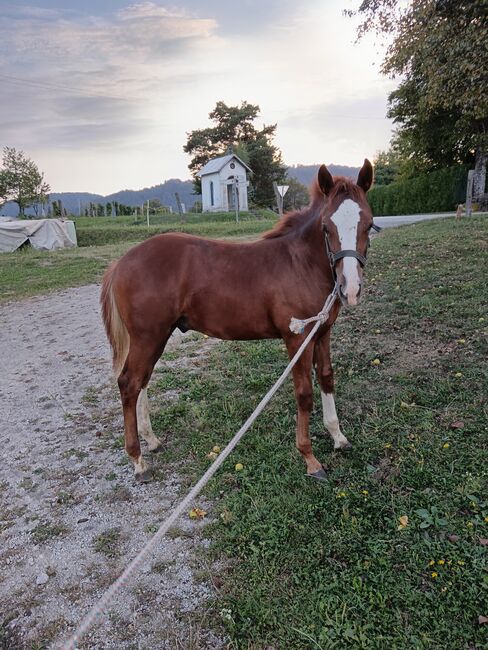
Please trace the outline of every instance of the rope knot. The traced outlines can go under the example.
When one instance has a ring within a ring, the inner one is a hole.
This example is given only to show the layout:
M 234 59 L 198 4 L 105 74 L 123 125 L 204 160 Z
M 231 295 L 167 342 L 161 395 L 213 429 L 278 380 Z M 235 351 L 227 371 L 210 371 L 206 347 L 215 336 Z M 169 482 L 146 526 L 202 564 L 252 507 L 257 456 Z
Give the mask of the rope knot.
M 321 325 L 327 321 L 332 306 L 338 294 L 336 284 L 333 290 L 327 299 L 321 311 L 315 316 L 305 319 L 300 319 L 293 317 L 291 318 L 289 326 L 290 331 L 295 334 L 302 334 L 307 324 L 314 322 L 319 321 Z

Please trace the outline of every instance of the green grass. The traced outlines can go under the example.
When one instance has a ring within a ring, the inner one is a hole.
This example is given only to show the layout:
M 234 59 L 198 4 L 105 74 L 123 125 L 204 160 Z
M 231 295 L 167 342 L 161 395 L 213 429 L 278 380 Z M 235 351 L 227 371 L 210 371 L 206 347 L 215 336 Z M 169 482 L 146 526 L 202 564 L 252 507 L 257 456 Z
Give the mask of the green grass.
M 234 648 L 341 649 L 475 649 L 488 648 L 488 625 L 478 625 L 478 615 L 488 615 L 488 581 L 484 541 L 488 536 L 487 444 L 488 330 L 486 270 L 488 266 L 488 219 L 479 218 L 460 222 L 449 219 L 386 231 L 372 243 L 368 262 L 366 295 L 358 309 L 344 310 L 333 330 L 333 352 L 337 389 L 337 405 L 342 428 L 355 447 L 351 455 L 336 454 L 323 431 L 318 390 L 311 425 L 315 453 L 328 467 L 328 482 L 317 483 L 306 477 L 303 462 L 294 448 L 295 409 L 291 381 L 286 383 L 206 491 L 214 500 L 215 522 L 205 530 L 213 539 L 212 554 L 220 560 L 219 591 L 214 620 L 224 626 Z M 168 435 L 168 447 L 159 460 L 190 459 L 188 481 L 195 481 L 209 464 L 205 457 L 214 445 L 224 446 L 287 364 L 282 342 L 231 342 L 217 345 L 206 359 L 196 358 L 189 370 L 168 367 L 158 372 L 151 389 L 156 397 L 172 387 L 180 390 L 180 400 L 169 402 L 162 397 L 154 421 L 156 432 Z M 190 342 L 182 348 L 189 355 L 198 343 Z M 400 517 L 408 516 L 408 525 L 399 529 Z M 236 462 L 244 464 L 243 472 L 233 470 Z
M 77 228 L 80 247 L 47 252 L 24 248 L 14 252 L 0 255 L 0 303 L 14 299 L 47 293 L 54 290 L 78 286 L 94 282 L 99 282 L 109 262 L 118 258 L 138 242 L 160 232 L 175 231 L 182 231 L 198 235 L 219 238 L 252 237 L 272 228 L 276 220 L 267 213 L 257 218 L 243 218 L 239 224 L 229 221 L 229 215 L 225 212 L 226 222 L 219 214 L 194 222 L 181 226 L 177 223 L 153 226 L 149 229 L 144 225 L 129 225 L 128 221 L 134 222 L 133 217 L 105 218 L 79 218 L 84 227 Z

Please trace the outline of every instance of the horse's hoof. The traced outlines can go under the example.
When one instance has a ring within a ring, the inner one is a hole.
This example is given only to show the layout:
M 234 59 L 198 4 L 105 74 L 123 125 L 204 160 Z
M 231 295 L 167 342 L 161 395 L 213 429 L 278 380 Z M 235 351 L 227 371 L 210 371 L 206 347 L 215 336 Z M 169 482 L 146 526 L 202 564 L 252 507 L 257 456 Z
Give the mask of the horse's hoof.
M 335 447 L 335 451 L 344 452 L 350 452 L 353 450 L 353 446 L 348 440 L 347 444 L 344 444 L 343 446 L 336 448 Z
M 327 475 L 323 466 L 322 468 L 313 473 L 307 473 L 306 475 L 311 478 L 313 478 L 320 481 L 324 481 L 327 480 Z
M 153 473 L 151 469 L 147 469 L 142 472 L 137 474 L 135 474 L 135 479 L 137 483 L 147 483 L 151 481 L 153 477 Z

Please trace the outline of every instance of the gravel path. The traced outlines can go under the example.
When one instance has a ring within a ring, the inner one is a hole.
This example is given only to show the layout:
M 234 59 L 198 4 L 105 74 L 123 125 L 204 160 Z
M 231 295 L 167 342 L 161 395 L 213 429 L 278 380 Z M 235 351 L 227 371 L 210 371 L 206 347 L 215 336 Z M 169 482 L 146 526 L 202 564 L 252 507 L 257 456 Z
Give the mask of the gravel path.
M 181 487 L 176 467 L 165 470 L 164 481 L 136 486 L 121 445 L 122 421 L 116 387 L 110 376 L 110 354 L 100 318 L 98 304 L 99 286 L 91 285 L 0 306 L 0 447 L 3 455 L 0 470 L 0 648 L 45 648 L 65 637 L 153 533 L 154 528 L 178 497 Z M 205 605 L 212 593 L 208 583 L 194 579 L 194 568 L 199 568 L 195 546 L 206 545 L 202 523 L 185 520 L 117 599 L 115 607 L 105 616 L 80 647 L 130 649 L 221 648 L 224 644 L 205 630 Z

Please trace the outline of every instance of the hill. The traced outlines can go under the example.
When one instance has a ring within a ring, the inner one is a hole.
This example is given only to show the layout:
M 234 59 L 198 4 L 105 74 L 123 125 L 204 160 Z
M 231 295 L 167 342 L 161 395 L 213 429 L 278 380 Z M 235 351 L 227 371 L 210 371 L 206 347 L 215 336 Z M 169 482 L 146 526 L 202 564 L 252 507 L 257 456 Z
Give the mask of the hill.
M 159 199 L 163 205 L 177 209 L 175 195 L 177 191 L 187 210 L 194 205 L 195 201 L 200 200 L 201 196 L 193 194 L 193 184 L 191 180 L 169 179 L 163 183 L 138 190 L 125 189 L 105 196 L 87 192 L 64 192 L 60 193 L 52 192 L 50 196 L 50 201 L 61 200 L 68 213 L 78 215 L 85 205 L 91 203 L 105 203 L 114 201 L 134 207 L 139 206 L 148 200 Z M 297 165 L 288 167 L 287 174 L 308 187 L 317 173 L 320 163 L 311 165 Z M 356 178 L 360 168 L 330 164 L 328 168 L 332 175 L 341 175 Z M 0 214 L 11 216 L 16 216 L 18 212 L 17 206 L 12 203 L 8 203 L 0 209 Z M 33 208 L 26 210 L 26 214 L 36 216 Z
M 301 165 L 299 164 L 294 166 L 288 167 L 287 172 L 288 176 L 294 178 L 306 186 L 309 187 L 316 175 L 321 164 L 305 165 Z M 354 167 L 331 164 L 327 165 L 328 169 L 333 176 L 344 176 L 356 179 L 360 169 L 359 167 Z

